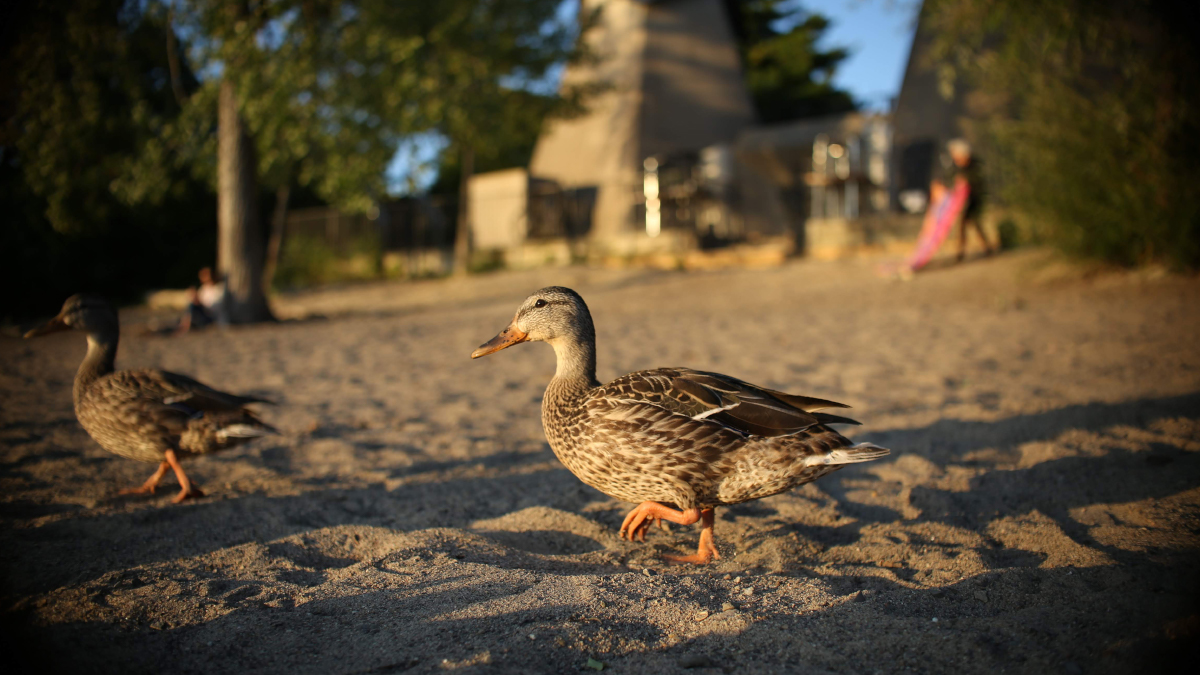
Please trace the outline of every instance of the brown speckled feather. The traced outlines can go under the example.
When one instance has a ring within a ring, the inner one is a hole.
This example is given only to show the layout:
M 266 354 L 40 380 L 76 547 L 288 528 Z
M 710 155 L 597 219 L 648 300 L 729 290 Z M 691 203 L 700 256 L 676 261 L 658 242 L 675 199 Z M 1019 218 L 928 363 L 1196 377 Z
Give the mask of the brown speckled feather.
M 745 434 L 771 437 L 794 434 L 821 423 L 821 419 L 810 411 L 831 407 L 848 407 L 842 404 L 819 399 L 789 395 L 756 386 L 730 376 L 684 368 L 661 368 L 632 373 L 621 377 L 600 388 L 596 396 L 649 403 L 694 419 L 708 419 Z
M 75 407 L 80 423 L 101 446 L 118 455 L 144 462 L 160 462 L 166 449 L 173 449 L 186 454 L 202 454 L 227 449 L 252 438 L 245 427 L 256 428 L 264 432 L 274 431 L 242 406 L 260 400 L 221 392 L 185 376 L 156 369 L 142 369 L 116 372 L 96 378 L 79 391 Z M 241 432 L 230 433 L 231 428 Z
M 557 392 L 553 381 L 543 404 L 543 422 L 552 448 L 563 463 L 584 482 L 613 497 L 629 502 L 656 501 L 684 508 L 702 508 L 739 503 L 776 494 L 815 479 L 839 467 L 823 460 L 831 451 L 851 446 L 850 442 L 806 412 L 756 394 L 754 385 L 725 389 L 719 401 L 694 399 L 691 371 L 683 368 L 635 372 L 585 392 Z
M 96 296 L 80 294 L 68 298 L 57 316 L 44 326 L 27 334 L 32 337 L 60 330 L 75 329 L 87 334 L 88 350 L 76 374 L 73 391 L 75 412 L 82 426 L 101 446 L 114 454 L 144 462 L 159 463 L 164 461 L 166 451 L 173 450 L 177 455 L 202 454 L 222 450 L 274 431 L 244 407 L 267 400 L 231 394 L 214 389 L 187 376 L 158 369 L 141 369 L 116 372 L 114 367 L 120 332 L 117 314 L 107 302 Z
M 547 341 L 557 353 L 558 369 L 543 398 L 542 417 L 547 438 L 557 457 L 582 481 L 615 498 L 632 502 L 659 502 L 685 509 L 734 504 L 775 494 L 817 478 L 845 464 L 879 458 L 889 451 L 869 444 L 855 445 L 827 425 L 858 422 L 818 410 L 847 406 L 832 401 L 774 391 L 726 375 L 683 368 L 663 368 L 630 373 L 601 386 L 595 379 L 595 335 L 589 310 L 576 292 L 562 287 L 548 287 L 535 292 L 521 305 L 509 327 L 473 354 L 477 358 L 521 341 Z
M 577 293 L 561 286 L 538 289 L 523 302 L 508 326 L 472 353 L 474 359 L 529 340 L 549 343 L 556 353 L 557 369 L 542 400 L 542 422 L 551 448 L 563 464 L 583 482 L 612 497 L 640 504 L 624 518 L 619 535 L 641 541 L 654 521 L 667 520 L 685 525 L 701 522 L 701 535 L 695 556 L 667 556 L 675 562 L 701 564 L 720 557 L 713 539 L 713 508 L 771 496 L 816 479 L 846 464 L 873 460 L 889 454 L 889 450 L 867 443 L 855 445 L 827 425 L 857 421 L 818 411 L 846 405 L 762 388 L 726 375 L 683 368 L 664 368 L 635 372 L 602 385 L 596 381 L 595 333 L 589 309 Z
M 121 494 L 152 495 L 167 471 L 173 471 L 181 489 L 172 502 L 203 497 L 204 493 L 187 475 L 180 460 L 188 456 L 220 451 L 276 431 L 244 407 L 249 404 L 268 401 L 221 392 L 186 376 L 157 369 L 114 371 L 120 330 L 117 312 L 101 297 L 79 293 L 67 299 L 58 314 L 47 323 L 24 334 L 27 339 L 63 330 L 77 330 L 86 334 L 88 350 L 75 376 L 73 391 L 75 414 L 86 432 L 107 451 L 126 458 L 158 465 L 157 470 L 140 486 L 123 490 Z

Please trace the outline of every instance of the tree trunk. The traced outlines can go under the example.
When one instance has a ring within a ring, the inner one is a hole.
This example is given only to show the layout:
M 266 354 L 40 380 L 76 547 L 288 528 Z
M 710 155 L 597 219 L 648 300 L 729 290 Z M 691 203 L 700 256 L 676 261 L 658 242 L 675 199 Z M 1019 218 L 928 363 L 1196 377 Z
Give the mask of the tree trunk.
M 263 279 L 263 288 L 270 288 L 273 282 L 276 269 L 277 269 L 285 236 L 286 220 L 290 195 L 290 183 L 286 183 L 276 190 L 276 201 L 272 221 L 271 233 L 268 240 Z
M 455 241 L 454 254 L 454 275 L 462 275 L 468 273 L 471 255 L 471 240 L 469 190 L 470 180 L 473 174 L 474 153 L 472 147 L 466 147 L 462 149 L 461 166 L 461 179 L 459 191 L 458 218 Z
M 173 22 L 173 12 L 169 11 L 167 17 L 167 23 L 166 27 L 168 62 L 172 89 L 177 102 L 182 108 L 188 98 L 182 82 L 181 67 Z
M 229 316 L 232 324 L 274 320 L 264 294 L 262 280 L 263 249 L 261 228 L 258 220 L 256 166 L 254 148 L 238 109 L 237 97 L 231 82 L 223 81 L 219 90 L 218 201 L 218 269 L 228 290 Z

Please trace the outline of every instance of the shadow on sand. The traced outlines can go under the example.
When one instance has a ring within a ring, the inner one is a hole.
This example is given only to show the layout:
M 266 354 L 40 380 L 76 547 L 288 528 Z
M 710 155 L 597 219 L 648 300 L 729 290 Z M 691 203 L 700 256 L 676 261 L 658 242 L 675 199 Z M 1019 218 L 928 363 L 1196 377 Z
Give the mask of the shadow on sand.
M 798 611 L 794 603 L 747 603 L 723 612 L 729 584 L 703 568 L 678 568 L 656 578 L 634 575 L 598 556 L 613 544 L 556 530 L 469 535 L 517 551 L 511 555 L 416 542 L 409 548 L 369 560 L 316 553 L 289 542 L 271 543 L 269 554 L 290 559 L 298 568 L 278 580 L 304 587 L 317 586 L 341 570 L 361 569 L 384 580 L 349 597 L 311 598 L 302 604 L 264 584 L 209 571 L 213 601 L 232 611 L 187 625 L 153 628 L 137 621 L 23 624 L 20 610 L 6 617 L 25 652 L 60 670 L 239 672 L 253 670 L 351 673 L 428 672 L 461 665 L 485 672 L 560 672 L 577 669 L 592 656 L 627 672 L 671 672 L 681 660 L 730 672 L 844 671 L 997 672 L 1004 667 L 1039 672 L 1120 672 L 1147 668 L 1170 672 L 1194 658 L 1200 622 L 1195 613 L 1200 565 L 1192 548 L 1161 549 L 1150 555 L 1099 544 L 1069 512 L 1082 507 L 1169 497 L 1200 486 L 1200 455 L 1163 443 L 1148 453 L 1112 449 L 1102 455 L 1059 458 L 1016 470 L 989 470 L 971 479 L 967 492 L 916 486 L 909 497 L 922 522 L 940 522 L 984 534 L 993 519 L 1038 511 L 1052 519 L 1074 542 L 1109 555 L 1116 564 L 1089 568 L 1039 567 L 1045 556 L 989 542 L 980 553 L 991 571 L 947 585 L 914 589 L 901 571 L 889 577 L 824 576 L 805 560 L 779 574 L 754 576 L 769 594 L 777 578 L 793 591 L 812 583 L 830 598 L 817 611 Z M 5 595 L 12 601 L 65 586 L 119 584 L 139 566 L 195 556 L 249 542 L 267 542 L 323 528 L 368 525 L 403 532 L 460 527 L 527 508 L 534 484 L 561 496 L 545 506 L 577 515 L 602 498 L 562 469 L 364 489 L 325 489 L 287 497 L 250 496 L 114 515 L 75 518 L 3 533 Z M 905 453 L 918 454 L 943 469 L 952 464 L 987 466 L 965 455 L 979 449 L 1011 450 L 1024 443 L 1053 440 L 1069 430 L 1099 431 L 1122 425 L 1146 429 L 1161 419 L 1198 417 L 1199 393 L 1116 404 L 1089 404 L 991 422 L 941 421 L 920 429 L 877 432 L 861 437 Z M 837 528 L 796 528 L 826 546 L 855 543 L 866 525 L 898 521 L 896 511 L 850 500 L 844 479 L 871 480 L 857 466 L 822 480 L 821 487 L 854 522 Z M 669 596 L 672 605 L 713 614 L 702 624 L 676 617 L 671 623 L 651 602 Z M 482 460 L 489 469 L 547 458 L 546 454 L 510 453 Z M 591 508 L 583 516 L 615 530 L 622 513 Z M 733 508 L 738 516 L 770 515 L 767 502 Z M 498 566 L 524 572 L 503 578 L 489 572 Z M 1046 597 L 1072 599 L 1065 605 L 1049 604 Z M 867 652 L 870 664 L 848 660 Z M 455 468 L 452 461 L 420 470 Z M 222 522 L 220 532 L 202 525 Z

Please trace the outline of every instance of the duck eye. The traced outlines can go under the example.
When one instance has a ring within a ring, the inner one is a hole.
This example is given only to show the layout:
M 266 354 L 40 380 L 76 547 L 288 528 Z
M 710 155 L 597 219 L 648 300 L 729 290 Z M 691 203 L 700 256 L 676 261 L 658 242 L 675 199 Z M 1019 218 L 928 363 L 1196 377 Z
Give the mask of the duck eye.
M 540 308 L 546 306 L 548 303 L 543 299 L 537 299 L 534 305 L 535 308 Z

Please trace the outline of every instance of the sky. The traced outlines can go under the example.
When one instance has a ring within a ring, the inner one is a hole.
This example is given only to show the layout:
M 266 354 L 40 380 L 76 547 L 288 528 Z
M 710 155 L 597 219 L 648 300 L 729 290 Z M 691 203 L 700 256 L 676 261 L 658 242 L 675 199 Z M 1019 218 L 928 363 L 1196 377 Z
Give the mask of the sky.
M 866 110 L 885 111 L 890 109 L 892 99 L 898 94 L 915 28 L 915 18 L 921 0 L 792 0 L 808 11 L 823 14 L 832 21 L 820 45 L 823 49 L 842 47 L 850 50 L 850 55 L 841 65 L 834 78 L 834 84 L 848 91 Z M 387 171 L 389 193 L 406 194 L 427 189 L 437 175 L 432 166 L 446 142 L 435 134 L 428 134 L 413 139 L 398 151 Z M 564 10 L 573 11 L 574 2 L 563 2 Z
M 915 28 L 915 17 L 920 5 L 919 0 L 804 0 L 800 3 L 806 10 L 824 15 L 833 22 L 820 44 L 822 48 L 841 47 L 848 48 L 852 53 L 835 75 L 834 84 L 848 91 L 867 109 L 884 111 L 890 108 L 890 99 L 898 95 Z

